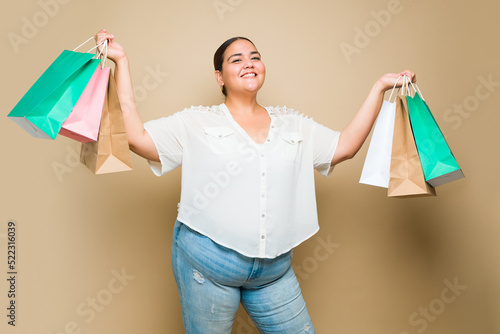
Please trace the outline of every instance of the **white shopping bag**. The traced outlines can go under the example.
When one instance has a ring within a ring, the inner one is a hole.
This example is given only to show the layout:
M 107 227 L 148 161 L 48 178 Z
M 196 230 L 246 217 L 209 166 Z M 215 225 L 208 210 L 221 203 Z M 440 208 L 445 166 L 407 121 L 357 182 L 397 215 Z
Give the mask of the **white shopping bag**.
M 397 81 L 388 100 L 384 100 L 382 107 L 378 116 L 372 136 L 359 183 L 386 188 L 389 186 L 391 158 L 396 106 L 396 102 L 390 102 L 396 86 Z

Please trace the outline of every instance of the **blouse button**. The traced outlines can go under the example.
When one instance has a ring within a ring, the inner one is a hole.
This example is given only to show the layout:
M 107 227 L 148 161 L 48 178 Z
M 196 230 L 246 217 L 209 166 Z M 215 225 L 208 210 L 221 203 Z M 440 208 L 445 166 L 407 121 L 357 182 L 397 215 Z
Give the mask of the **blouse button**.
M 218 135 L 219 138 L 222 138 L 222 135 Z
M 265 218 L 265 214 L 262 214 L 261 217 L 264 218 Z
M 291 140 L 291 143 L 295 143 L 295 140 Z
M 262 234 L 261 239 L 265 239 L 265 236 L 263 235 Z
M 263 178 L 265 176 L 265 172 L 263 172 L 262 175 Z
M 270 127 L 274 129 L 276 127 L 274 125 L 270 125 L 272 126 Z
M 272 140 L 268 139 L 267 138 L 267 142 L 270 142 Z

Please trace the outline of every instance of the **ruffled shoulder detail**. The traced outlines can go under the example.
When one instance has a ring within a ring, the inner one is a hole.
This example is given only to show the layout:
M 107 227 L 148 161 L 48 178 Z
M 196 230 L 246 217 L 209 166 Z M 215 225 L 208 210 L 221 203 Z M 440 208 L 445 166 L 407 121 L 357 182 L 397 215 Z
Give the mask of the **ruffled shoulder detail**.
M 270 114 L 276 117 L 287 116 L 295 116 L 299 115 L 299 112 L 294 110 L 294 109 L 286 107 L 287 106 L 279 107 L 281 106 L 277 106 L 275 107 L 268 107 L 269 111 Z
M 220 105 L 206 106 L 199 105 L 201 106 L 192 106 L 184 109 L 182 112 L 199 112 L 208 113 L 216 115 L 225 116 L 225 114 Z M 291 108 L 284 106 L 279 106 L 273 107 L 271 106 L 266 108 L 268 109 L 270 114 L 275 117 L 290 116 L 297 116 L 301 115 L 299 112 Z
M 181 112 L 200 112 L 209 113 L 217 115 L 225 115 L 224 112 L 219 105 L 215 105 L 210 107 L 209 106 L 205 106 L 199 105 L 201 106 L 192 106 L 188 108 L 186 108 Z

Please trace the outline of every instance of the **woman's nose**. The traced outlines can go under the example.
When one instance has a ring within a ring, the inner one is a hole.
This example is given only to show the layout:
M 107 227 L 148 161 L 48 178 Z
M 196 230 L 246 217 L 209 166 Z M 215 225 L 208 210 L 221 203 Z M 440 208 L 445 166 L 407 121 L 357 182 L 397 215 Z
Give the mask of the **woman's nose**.
M 247 60 L 246 61 L 244 65 L 245 68 L 253 68 L 254 66 L 253 62 L 249 59 Z

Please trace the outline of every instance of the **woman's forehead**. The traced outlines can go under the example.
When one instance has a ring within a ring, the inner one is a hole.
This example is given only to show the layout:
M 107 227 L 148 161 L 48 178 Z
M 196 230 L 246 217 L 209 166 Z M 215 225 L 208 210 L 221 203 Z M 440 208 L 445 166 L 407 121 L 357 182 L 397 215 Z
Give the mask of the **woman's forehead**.
M 236 53 L 251 53 L 255 51 L 257 51 L 258 52 L 256 48 L 252 43 L 248 41 L 243 39 L 239 39 L 234 42 L 227 48 L 226 53 L 229 56 Z

